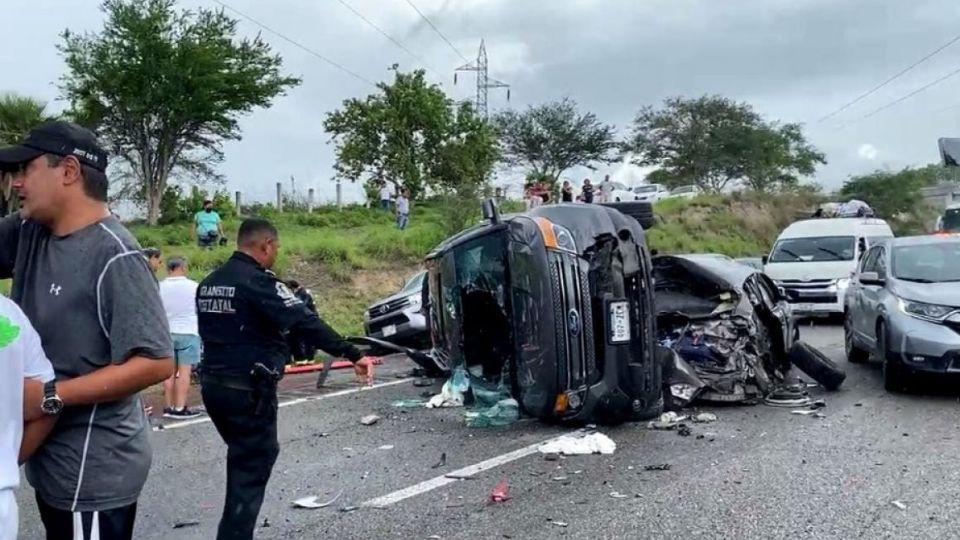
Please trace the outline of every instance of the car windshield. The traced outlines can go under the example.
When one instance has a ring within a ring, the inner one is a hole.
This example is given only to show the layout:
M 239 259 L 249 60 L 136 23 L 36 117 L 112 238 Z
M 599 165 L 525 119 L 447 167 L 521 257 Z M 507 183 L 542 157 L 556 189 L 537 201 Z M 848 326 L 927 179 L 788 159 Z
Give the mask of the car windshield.
M 898 279 L 923 283 L 960 281 L 960 241 L 908 246 L 902 246 L 894 248 L 892 256 L 892 267 L 893 275 Z
M 658 186 L 649 185 L 647 186 L 641 186 L 634 188 L 634 192 L 639 194 L 644 193 L 652 193 L 658 191 Z
M 784 239 L 777 242 L 772 251 L 769 261 L 773 263 L 809 262 L 850 261 L 854 259 L 855 251 L 855 236 L 831 236 L 829 237 L 813 237 Z
M 426 272 L 424 271 L 416 274 L 405 283 L 400 292 L 405 293 L 412 293 L 421 290 L 424 279 Z
M 942 229 L 949 231 L 960 231 L 960 208 L 946 210 L 943 215 Z

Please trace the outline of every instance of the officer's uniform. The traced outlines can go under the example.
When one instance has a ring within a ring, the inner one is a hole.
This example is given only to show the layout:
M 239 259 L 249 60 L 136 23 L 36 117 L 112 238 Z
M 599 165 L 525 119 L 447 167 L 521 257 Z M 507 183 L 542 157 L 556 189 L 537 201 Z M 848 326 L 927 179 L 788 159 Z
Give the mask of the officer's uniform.
M 263 268 L 250 256 L 236 251 L 229 260 L 200 283 L 197 293 L 198 324 L 205 355 L 201 376 L 203 403 L 217 430 L 228 446 L 226 499 L 217 539 L 252 539 L 267 482 L 279 451 L 277 436 L 277 402 L 276 385 L 290 356 L 287 339 L 292 333 L 334 356 L 343 356 L 355 362 L 363 355 L 314 314 L 271 272 Z

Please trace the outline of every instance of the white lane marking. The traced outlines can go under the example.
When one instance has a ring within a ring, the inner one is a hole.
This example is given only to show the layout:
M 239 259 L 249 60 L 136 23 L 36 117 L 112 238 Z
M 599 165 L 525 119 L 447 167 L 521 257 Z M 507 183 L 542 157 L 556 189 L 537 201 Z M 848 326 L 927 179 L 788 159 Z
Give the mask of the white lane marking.
M 362 503 L 361 507 L 383 508 L 412 497 L 417 496 L 458 481 L 462 478 L 472 476 L 477 474 L 523 458 L 536 453 L 539 447 L 567 435 L 580 433 L 581 429 L 569 433 L 548 439 L 486 460 L 436 477 L 417 484 Z
M 298 398 L 278 403 L 279 408 L 337 397 L 396 385 L 412 381 L 415 378 L 409 377 L 401 379 L 373 385 L 347 389 L 320 395 Z M 153 427 L 153 431 L 165 431 L 205 423 L 212 422 L 208 415 L 199 418 L 173 423 Z

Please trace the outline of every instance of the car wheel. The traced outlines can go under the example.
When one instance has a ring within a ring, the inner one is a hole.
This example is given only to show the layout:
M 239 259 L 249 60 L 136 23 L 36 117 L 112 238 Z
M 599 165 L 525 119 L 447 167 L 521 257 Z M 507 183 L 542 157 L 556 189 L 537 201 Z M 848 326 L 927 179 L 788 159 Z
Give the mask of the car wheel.
M 829 391 L 838 390 L 846 377 L 844 370 L 820 351 L 806 343 L 801 341 L 794 344 L 788 355 L 791 363 L 816 381 Z
M 628 216 L 632 217 L 638 221 L 644 230 L 652 228 L 656 222 L 653 210 L 652 204 L 645 201 L 629 201 L 627 202 L 601 203 L 602 205 L 613 208 Z
M 857 346 L 855 342 L 854 333 L 852 326 L 852 321 L 848 313 L 844 318 L 844 337 L 845 351 L 847 359 L 850 363 L 865 363 L 869 358 L 869 352 Z
M 903 392 L 906 388 L 907 378 L 907 374 L 900 359 L 891 350 L 889 346 L 889 338 L 885 323 L 880 322 L 877 327 L 877 349 L 876 354 L 881 359 L 883 367 L 883 376 L 885 389 L 890 392 Z

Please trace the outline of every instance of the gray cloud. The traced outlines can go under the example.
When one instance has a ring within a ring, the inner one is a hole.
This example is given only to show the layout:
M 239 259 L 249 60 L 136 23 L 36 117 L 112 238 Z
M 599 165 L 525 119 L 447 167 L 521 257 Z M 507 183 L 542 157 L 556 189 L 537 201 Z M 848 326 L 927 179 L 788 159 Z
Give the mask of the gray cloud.
M 507 104 L 504 93 L 491 94 L 491 108 L 520 107 L 568 95 L 624 132 L 640 106 L 659 103 L 668 96 L 718 93 L 750 102 L 769 119 L 806 123 L 809 138 L 827 154 L 829 162 L 813 179 L 835 188 L 848 176 L 881 167 L 899 167 L 937 160 L 936 137 L 960 133 L 959 109 L 945 109 L 959 104 L 960 76 L 867 120 L 855 121 L 870 111 L 960 66 L 960 43 L 827 123 L 815 121 L 956 35 L 959 4 L 948 0 L 929 0 L 921 4 L 899 0 L 682 0 L 567 0 L 552 2 L 521 0 L 413 0 L 466 57 L 474 58 L 481 37 L 487 40 L 492 76 L 512 84 L 512 101 Z M 321 126 L 324 115 L 349 97 L 369 93 L 373 89 L 267 32 L 262 34 L 284 58 L 287 71 L 304 77 L 304 84 L 266 110 L 257 111 L 243 120 L 244 140 L 229 144 L 223 170 L 231 188 L 243 190 L 249 198 L 268 199 L 275 183 L 295 175 L 299 188 L 313 187 L 332 198 L 332 152 Z M 0 35 L 2 88 L 54 101 L 63 65 L 55 49 L 61 30 L 96 30 L 103 22 L 95 0 L 5 0 L 5 29 Z M 228 0 L 229 4 L 290 37 L 374 81 L 386 78 L 392 62 L 411 69 L 418 63 L 337 2 Z M 453 70 L 463 62 L 403 0 L 345 0 L 424 59 L 430 77 L 459 100 L 473 97 L 472 76 L 462 76 L 454 87 Z M 616 164 L 596 172 L 570 171 L 567 176 L 578 179 L 623 168 Z M 182 0 L 183 8 L 217 7 L 211 0 Z M 251 37 L 262 29 L 244 20 L 239 29 Z M 864 159 L 859 149 L 866 144 L 876 149 L 875 159 Z

